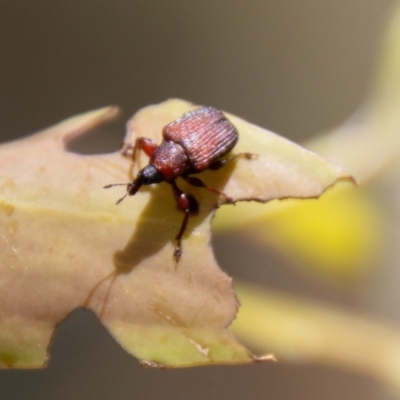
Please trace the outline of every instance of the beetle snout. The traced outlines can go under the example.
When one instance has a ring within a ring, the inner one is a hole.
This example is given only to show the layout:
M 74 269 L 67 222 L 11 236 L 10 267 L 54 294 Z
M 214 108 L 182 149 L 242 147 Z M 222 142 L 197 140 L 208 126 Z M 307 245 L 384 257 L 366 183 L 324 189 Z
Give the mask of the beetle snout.
M 136 183 L 136 181 L 127 184 L 127 192 L 129 196 L 132 196 L 136 194 L 139 189 L 141 185 Z

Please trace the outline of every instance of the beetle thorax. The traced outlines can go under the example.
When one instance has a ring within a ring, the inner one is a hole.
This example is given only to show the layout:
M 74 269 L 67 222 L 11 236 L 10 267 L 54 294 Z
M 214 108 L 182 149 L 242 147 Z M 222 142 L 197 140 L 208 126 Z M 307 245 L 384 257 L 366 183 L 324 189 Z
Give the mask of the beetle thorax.
M 159 147 L 155 150 L 151 157 L 150 162 L 163 176 L 165 181 L 172 181 L 183 174 L 189 171 L 190 168 L 187 156 L 182 146 L 172 141 L 168 140 L 163 140 Z

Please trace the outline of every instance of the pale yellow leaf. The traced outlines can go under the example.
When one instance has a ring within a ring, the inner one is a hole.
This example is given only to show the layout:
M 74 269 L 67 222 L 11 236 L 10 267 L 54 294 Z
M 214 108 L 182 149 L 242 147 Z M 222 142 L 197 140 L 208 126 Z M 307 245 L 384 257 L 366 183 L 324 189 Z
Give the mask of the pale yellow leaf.
M 94 311 L 118 342 L 146 365 L 176 367 L 205 364 L 254 362 L 258 360 L 233 338 L 228 329 L 237 312 L 239 306 L 231 285 L 231 279 L 217 267 L 210 245 L 210 222 L 218 202 L 217 196 L 203 189 L 190 187 L 179 181 L 180 188 L 196 196 L 200 204 L 199 215 L 191 217 L 183 242 L 183 257 L 177 266 L 173 258 L 175 239 L 183 216 L 176 208 L 170 186 L 165 183 L 141 189 L 139 193 L 116 206 L 115 201 L 124 194 L 125 188 L 102 189 L 106 184 L 130 181 L 133 172 L 131 163 L 117 152 L 102 155 L 82 156 L 64 150 L 68 140 L 115 116 L 116 108 L 106 108 L 75 117 L 36 135 L 0 146 L 0 365 L 7 367 L 39 367 L 46 363 L 48 345 L 56 327 L 70 312 L 79 307 L 86 307 Z M 227 114 L 240 131 L 240 140 L 234 152 L 246 151 L 259 154 L 257 160 L 240 159 L 217 171 L 209 171 L 200 175 L 205 182 L 224 191 L 235 200 L 250 200 L 265 201 L 275 198 L 298 197 L 316 197 L 339 179 L 349 179 L 342 169 L 276 135 Z M 194 106 L 178 99 L 142 109 L 128 124 L 127 141 L 137 136 L 145 136 L 161 142 L 161 128 Z M 144 157 L 138 161 L 142 167 L 146 161 Z

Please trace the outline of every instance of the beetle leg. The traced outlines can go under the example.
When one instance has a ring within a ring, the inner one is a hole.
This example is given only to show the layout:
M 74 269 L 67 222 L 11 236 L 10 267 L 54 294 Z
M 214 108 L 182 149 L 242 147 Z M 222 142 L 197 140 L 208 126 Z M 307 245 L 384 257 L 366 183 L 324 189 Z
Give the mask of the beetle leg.
M 175 257 L 176 262 L 179 262 L 182 254 L 181 244 L 181 240 L 184 233 L 186 229 L 188 221 L 190 215 L 198 212 L 199 206 L 198 202 L 192 195 L 186 194 L 179 189 L 174 181 L 170 182 L 172 187 L 174 196 L 176 203 L 180 210 L 184 211 L 184 217 L 182 221 L 181 226 L 175 238 L 177 242 L 173 256 Z
M 182 176 L 183 179 L 191 185 L 197 187 L 201 187 L 224 197 L 226 203 L 232 203 L 233 199 L 232 198 L 221 191 L 206 184 L 201 180 L 199 178 L 188 176 Z
M 158 146 L 156 142 L 151 139 L 143 137 L 140 137 L 135 140 L 134 144 L 128 143 L 123 143 L 121 147 L 120 151 L 122 155 L 131 159 L 134 161 L 136 160 L 136 156 L 137 150 L 142 150 L 150 157 Z
M 252 160 L 257 159 L 258 155 L 253 153 L 243 152 L 244 153 L 239 153 L 232 156 L 226 159 L 224 159 L 218 160 L 210 164 L 207 169 L 213 170 L 217 170 L 221 168 L 229 162 L 233 161 L 237 158 L 244 158 L 248 160 Z

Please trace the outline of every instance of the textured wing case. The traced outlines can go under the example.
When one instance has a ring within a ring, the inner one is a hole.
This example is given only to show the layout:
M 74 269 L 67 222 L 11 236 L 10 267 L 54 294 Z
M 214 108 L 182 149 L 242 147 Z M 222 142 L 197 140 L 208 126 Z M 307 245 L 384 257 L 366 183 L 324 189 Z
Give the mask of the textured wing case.
M 237 130 L 227 119 L 221 111 L 213 107 L 203 107 L 187 112 L 180 118 L 164 127 L 163 132 L 164 139 L 173 141 L 181 145 L 184 149 L 194 170 L 201 171 L 205 169 L 214 161 L 226 154 L 234 147 L 238 140 L 238 134 Z

